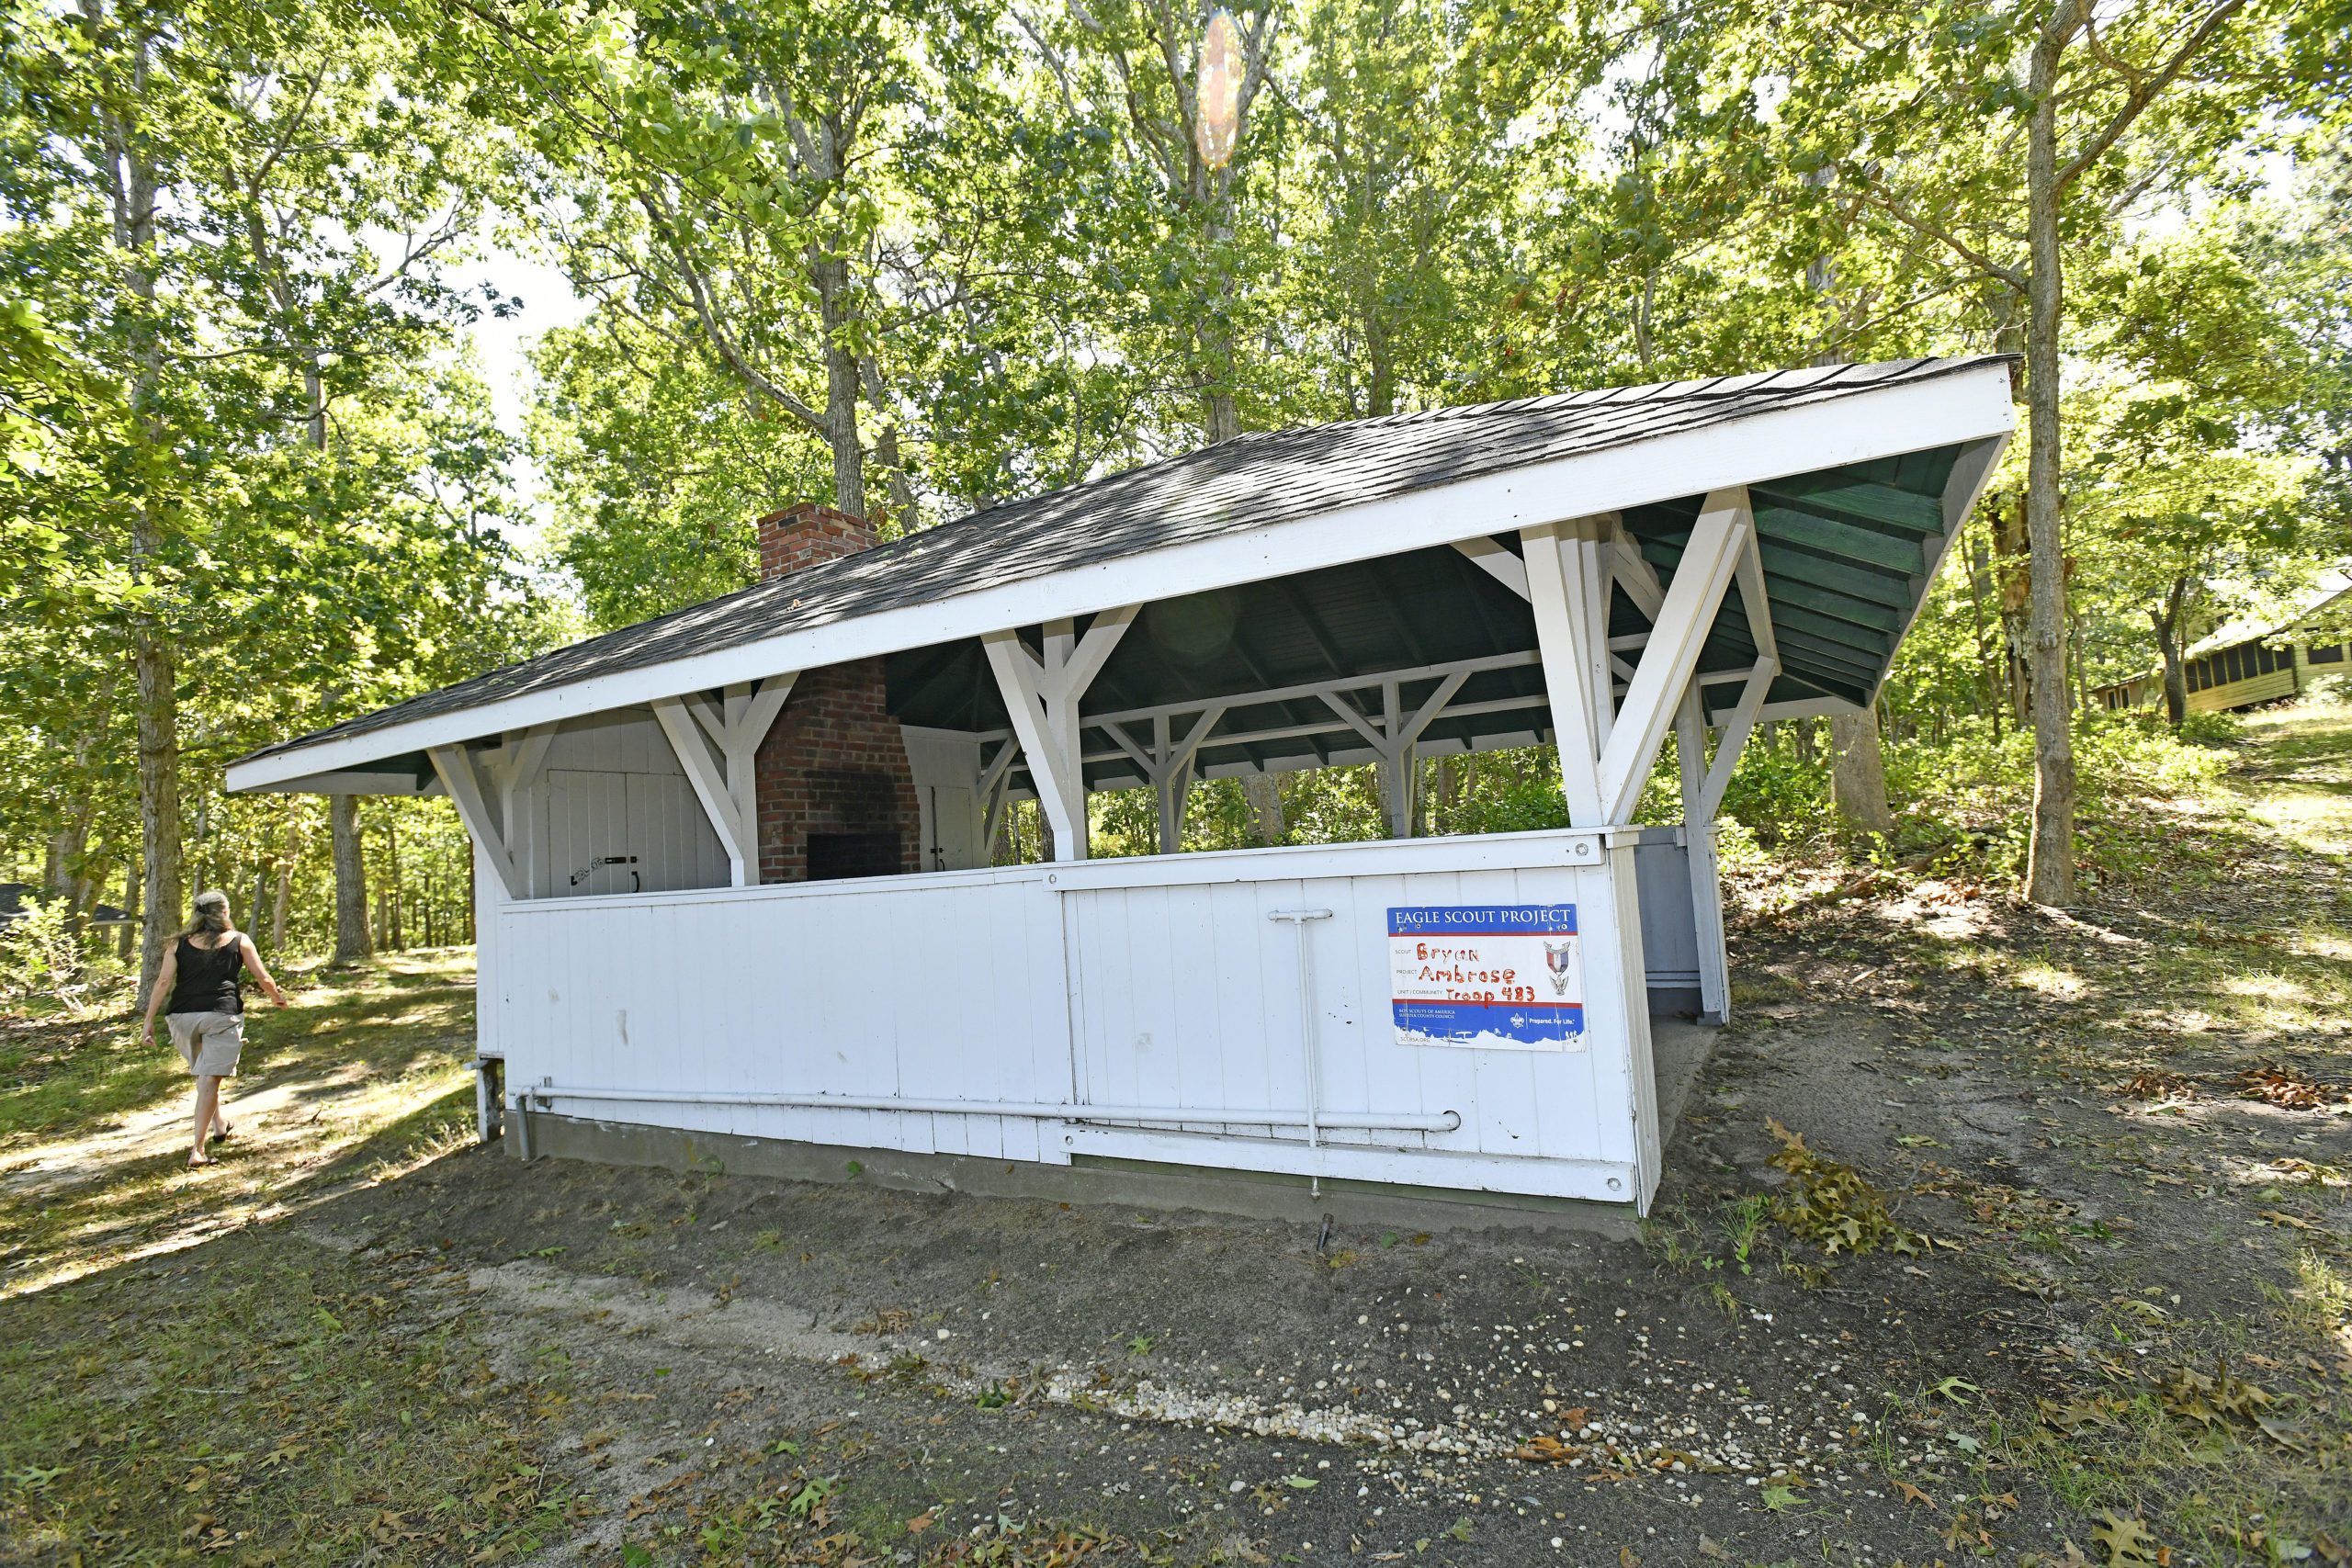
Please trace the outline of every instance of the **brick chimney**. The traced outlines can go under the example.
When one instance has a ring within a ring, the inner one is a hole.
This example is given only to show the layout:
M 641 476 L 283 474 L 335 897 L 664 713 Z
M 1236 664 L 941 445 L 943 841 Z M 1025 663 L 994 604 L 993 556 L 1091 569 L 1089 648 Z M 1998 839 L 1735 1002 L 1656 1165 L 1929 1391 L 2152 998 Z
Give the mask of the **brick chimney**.
M 760 882 L 770 883 L 914 872 L 922 869 L 920 806 L 899 726 L 888 710 L 886 660 L 874 657 L 801 671 L 785 707 L 760 745 L 754 761 Z M 874 528 L 863 520 L 817 502 L 799 502 L 757 519 L 762 581 L 770 581 L 870 548 L 877 542 Z
M 817 502 L 804 501 L 758 518 L 757 526 L 761 581 L 768 581 L 870 548 L 876 541 L 876 533 L 866 521 Z

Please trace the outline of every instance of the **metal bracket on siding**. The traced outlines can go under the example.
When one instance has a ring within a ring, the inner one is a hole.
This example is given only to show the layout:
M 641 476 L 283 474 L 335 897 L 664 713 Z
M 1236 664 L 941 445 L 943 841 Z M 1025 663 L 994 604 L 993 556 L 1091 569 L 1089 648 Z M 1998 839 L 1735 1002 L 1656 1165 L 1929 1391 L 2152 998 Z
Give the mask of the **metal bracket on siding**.
M 1307 1142 L 1310 1149 L 1319 1147 L 1321 1125 L 1319 1108 L 1319 1065 L 1311 963 L 1311 951 L 1306 922 L 1331 918 L 1333 911 L 1329 908 L 1302 908 L 1268 911 L 1270 921 L 1292 923 L 1297 935 L 1303 1049 L 1305 1057 Z M 1319 1174 L 1311 1177 L 1311 1193 L 1319 1200 Z

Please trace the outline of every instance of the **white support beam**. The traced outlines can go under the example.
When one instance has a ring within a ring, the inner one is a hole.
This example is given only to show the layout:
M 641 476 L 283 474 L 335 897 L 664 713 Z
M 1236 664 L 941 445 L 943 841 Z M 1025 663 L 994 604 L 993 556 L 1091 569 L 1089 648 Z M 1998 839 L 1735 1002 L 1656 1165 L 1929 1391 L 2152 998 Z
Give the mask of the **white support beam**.
M 1453 541 L 1453 547 L 1524 601 L 1530 594 L 1527 569 L 1522 558 L 1487 536 L 1479 536 L 1472 538 Z
M 1676 712 L 1677 751 L 1684 821 L 1681 838 L 1692 919 L 1702 1016 L 1721 1022 L 1727 1004 L 1727 964 L 1723 942 L 1720 884 L 1714 863 L 1713 826 L 1701 817 L 1699 807 L 1707 770 L 1705 710 L 1701 683 L 1696 679 L 1687 686 Z
M 1061 667 L 1057 682 L 1057 694 L 1076 711 L 1078 700 L 1093 681 L 1143 607 L 1139 603 L 1115 607 L 1098 615 Z
M 1767 692 L 1778 672 L 1778 664 L 1769 658 L 1759 658 L 1752 668 L 1737 705 L 1719 740 L 1713 763 L 1709 766 L 1693 805 L 1686 813 L 1686 821 L 1712 827 L 1739 756 L 1755 726 Z
M 1383 684 L 1381 729 L 1385 740 L 1381 747 L 1385 772 L 1389 836 L 1394 839 L 1411 838 L 1411 800 L 1415 772 L 1411 742 L 1401 740 L 1400 683 L 1392 682 Z
M 1638 542 L 1623 525 L 1620 515 L 1614 513 L 1608 515 L 1613 525 L 1609 537 L 1612 578 L 1642 614 L 1655 624 L 1662 605 L 1665 591 L 1658 579 L 1655 567 L 1641 553 Z
M 716 703 L 703 694 L 655 699 L 651 707 L 729 860 L 731 886 L 754 884 L 758 875 L 758 831 L 755 762 L 757 750 L 795 686 L 797 672 L 786 672 L 726 687 Z
M 1020 748 L 1026 760 L 1039 807 L 1055 833 L 1057 850 L 1071 840 L 1072 800 L 1083 815 L 1082 787 L 1074 795 L 1067 776 L 1081 764 L 1049 743 L 1047 718 L 1040 691 L 1041 663 L 1012 629 L 984 633 L 983 647 L 1006 703 Z
M 1109 736 L 1117 749 L 1142 768 L 1148 782 L 1157 782 L 1162 772 L 1153 751 L 1165 749 L 1166 718 L 1155 717 L 1156 740 L 1154 749 L 1148 749 L 1135 741 L 1121 726 L 1109 724 L 1092 726 Z
M 981 792 L 987 806 L 981 858 L 984 864 L 993 864 L 996 845 L 1005 821 L 1010 803 L 1010 766 L 992 770 L 992 777 L 984 780 Z M 1008 761 L 1015 752 L 1015 748 L 1007 744 L 1002 754 Z
M 538 784 L 559 725 L 548 721 L 504 736 L 501 745 L 474 758 L 487 795 L 494 801 L 505 851 L 526 897 L 542 883 L 546 851 L 537 806 Z
M 520 900 L 527 896 L 526 887 L 506 839 L 505 825 L 493 816 L 481 779 L 469 752 L 462 744 L 433 747 L 426 752 L 464 823 L 488 863 L 496 873 L 509 900 Z
M 1179 852 L 1189 800 L 1192 752 L 1186 752 L 1181 761 L 1175 758 L 1176 745 L 1167 716 L 1155 718 L 1152 754 L 1146 759 L 1147 770 L 1155 793 L 1159 847 L 1161 853 L 1171 854 Z
M 1166 766 L 1189 766 L 1213 728 L 1222 718 L 1227 709 L 1227 705 L 1219 705 L 1203 710 L 1193 725 L 1179 741 L 1166 760 Z
M 1215 739 L 1219 747 L 1257 745 L 1330 733 L 1331 725 L 1308 723 L 1219 735 Z M 1457 717 L 1508 712 L 1531 714 L 1544 707 L 1544 699 L 1539 696 L 1498 699 L 1450 705 L 1438 716 Z M 1133 754 L 1118 747 L 1088 750 L 1083 758 L 1088 763 L 1113 761 Z M 1367 740 L 1365 749 L 1376 761 L 1382 753 Z M 1355 760 L 1355 753 L 1338 753 L 1334 757 L 1344 756 Z M 1090 719 L 1089 728 L 1102 728 Z M 1525 733 L 1524 725 L 1512 733 Z M 1529 743 L 1514 740 L 1508 744 Z
M 1367 741 L 1375 753 L 1385 756 L 1388 750 L 1387 737 L 1381 728 L 1374 726 L 1339 688 L 1326 688 L 1313 694 Z
M 1175 853 L 1180 850 L 1194 772 L 1194 761 L 1210 730 L 1221 720 L 1226 710 L 1221 704 L 1202 711 L 1183 736 L 1173 733 L 1173 714 L 1155 716 L 1153 756 L 1146 765 L 1157 799 L 1161 853 Z M 1125 741 L 1124 733 L 1114 731 L 1115 739 Z
M 1763 660 L 1770 662 L 1777 672 L 1779 663 L 1776 638 L 1772 624 L 1769 596 L 1764 583 L 1758 538 L 1752 525 L 1738 559 L 1737 577 L 1744 612 L 1748 623 L 1750 639 Z
M 729 784 L 725 754 L 718 752 L 696 721 L 704 716 L 700 710 L 707 706 L 703 699 L 657 698 L 651 705 L 655 716 L 729 861 L 729 886 L 747 886 L 747 864 L 755 863 L 754 829 L 747 826 Z
M 1754 526 L 1745 487 L 1737 486 L 1711 492 L 1705 500 L 1624 700 L 1620 721 L 1602 751 L 1598 768 L 1597 788 L 1606 825 L 1628 821 L 1685 688 L 1689 685 L 1702 645 Z
M 1703 788 L 1707 758 L 1704 747 L 1707 726 L 1700 685 L 1695 681 L 1687 687 L 1676 712 L 1677 758 L 1685 824 L 1699 822 L 1698 806 Z
M 1013 628 L 997 628 L 982 634 L 983 646 L 1007 706 L 1043 811 L 1053 827 L 1057 859 L 1086 859 L 1088 821 L 1080 736 L 1089 720 L 1080 716 L 1082 696 L 1141 609 L 1137 603 L 1102 612 L 1081 638 L 1070 618 L 1044 624 L 1044 657 L 1031 652 Z

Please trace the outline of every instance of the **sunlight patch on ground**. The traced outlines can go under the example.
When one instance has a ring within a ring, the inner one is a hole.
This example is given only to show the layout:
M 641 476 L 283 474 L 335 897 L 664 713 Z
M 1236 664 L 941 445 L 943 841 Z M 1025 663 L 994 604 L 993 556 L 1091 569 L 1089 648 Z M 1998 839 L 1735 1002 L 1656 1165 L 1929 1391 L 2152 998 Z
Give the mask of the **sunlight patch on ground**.
M 2343 794 L 2290 785 L 2279 787 L 2250 809 L 2251 814 L 2300 847 L 2314 853 L 2338 858 L 2352 853 L 2352 791 Z
M 2286 1002 L 2308 1002 L 2313 999 L 2312 993 L 2298 982 L 2274 974 L 2254 973 L 2224 979 L 2221 987 L 2230 993 L 2272 1003 Z
M 61 1233 L 51 1268 L 24 1269 L 0 1288 L 0 1297 L 37 1292 L 100 1269 L 184 1248 L 209 1235 L 282 1213 L 288 1184 L 349 1154 L 388 1126 L 416 1114 L 467 1084 L 469 1075 L 455 1070 L 409 1075 L 395 1082 L 338 1092 L 322 1079 L 281 1086 L 231 1106 L 241 1130 L 233 1144 L 213 1145 L 217 1163 L 201 1172 L 186 1169 L 187 1118 L 175 1111 L 164 1131 L 64 1145 L 40 1152 L 41 1168 L 60 1174 L 43 1186 L 28 1186 L 17 1198 L 54 1197 L 94 1185 L 81 1223 Z M 415 1156 L 378 1162 L 367 1174 L 373 1180 L 413 1167 Z M 435 1156 L 450 1146 L 446 1133 L 421 1146 Z M 38 1179 L 40 1173 L 28 1171 L 9 1180 Z M 304 1090 L 322 1091 L 321 1098 L 297 1098 Z
M 120 1263 L 184 1248 L 218 1233 L 271 1218 L 315 1196 L 315 1188 L 409 1168 L 419 1148 L 438 1151 L 470 1126 L 471 952 L 454 951 L 386 955 L 363 970 L 300 976 L 291 1013 L 266 1015 L 247 1046 L 243 1073 L 226 1083 L 223 1108 L 238 1130 L 234 1139 L 212 1145 L 215 1164 L 198 1172 L 187 1169 L 192 1081 L 183 1073 L 156 1071 L 157 1055 L 168 1048 L 86 1048 L 80 1075 L 66 1081 L 75 1100 L 125 1094 L 107 1114 L 51 1133 L 18 1134 L 0 1172 L 0 1197 L 12 1213 L 0 1299 L 37 1292 Z
M 2046 963 L 2037 962 L 2020 966 L 2014 974 L 2015 982 L 2050 997 L 2071 999 L 2082 997 L 2087 988 L 2086 981 L 2072 972 Z

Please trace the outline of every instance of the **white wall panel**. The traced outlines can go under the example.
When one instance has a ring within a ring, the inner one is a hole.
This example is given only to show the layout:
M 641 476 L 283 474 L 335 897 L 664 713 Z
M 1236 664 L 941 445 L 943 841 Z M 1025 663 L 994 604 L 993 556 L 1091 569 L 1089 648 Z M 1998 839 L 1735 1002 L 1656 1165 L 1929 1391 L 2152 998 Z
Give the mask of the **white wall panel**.
M 1645 1201 L 1657 1172 L 1655 1118 L 1631 834 L 1524 835 L 1508 854 L 1487 839 L 1448 846 L 1430 840 L 1020 867 L 870 881 L 551 899 L 497 905 L 492 942 L 496 1035 L 508 1046 L 511 1085 L 887 1098 L 1198 1109 L 1202 1118 L 1111 1127 L 1023 1116 L 646 1101 L 556 1102 L 560 1111 L 721 1134 L 1028 1160 L 1063 1160 L 1076 1149 L 1216 1166 Z M 1398 1044 L 1391 1018 L 1386 918 L 1392 905 L 1576 903 L 1586 977 L 1582 1050 L 1507 1051 Z M 1461 1117 L 1451 1133 L 1329 1129 L 1311 1151 L 1296 1127 L 1247 1116 L 1302 1110 L 1308 1091 L 1297 929 L 1270 913 L 1327 908 L 1332 917 L 1307 922 L 1318 1105 L 1324 1111 Z M 602 784 L 550 783 L 593 803 Z
M 928 881 L 916 905 L 903 886 L 808 885 L 673 895 L 585 897 L 505 905 L 498 920 L 497 1027 L 510 1042 L 513 1084 L 813 1093 L 1025 1101 L 1066 1100 L 1069 1085 L 1057 903 L 1036 870 L 1024 868 Z M 937 1116 L 844 1110 L 616 1102 L 594 1112 L 650 1123 L 786 1139 L 1036 1159 L 1042 1147 L 1034 1123 L 992 1116 Z
M 1623 917 L 1616 884 L 1632 871 L 1611 865 L 1377 874 L 1380 845 L 1328 863 L 1372 874 L 1081 889 L 1065 895 L 1074 949 L 1083 1098 L 1091 1103 L 1295 1109 L 1305 1105 L 1306 1053 L 1301 1012 L 1298 939 L 1291 924 L 1268 919 L 1277 909 L 1330 908 L 1331 919 L 1307 921 L 1320 1106 L 1329 1111 L 1460 1113 L 1463 1126 L 1450 1134 L 1331 1130 L 1332 1145 L 1430 1150 L 1491 1157 L 1635 1160 L 1638 1143 L 1629 1119 L 1635 1044 L 1627 1024 L 1641 1010 L 1618 996 L 1626 948 L 1608 929 Z M 1586 1032 L 1581 1051 L 1472 1050 L 1396 1043 L 1389 998 L 1386 911 L 1394 905 L 1520 903 L 1575 902 L 1587 955 Z M 1245 1135 L 1267 1130 L 1238 1120 L 1189 1126 Z

